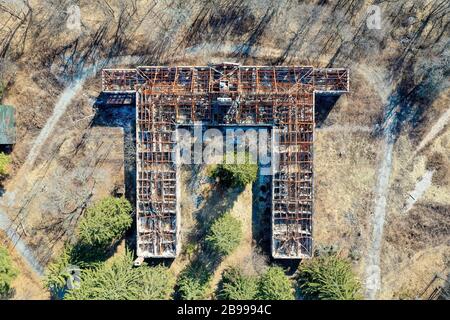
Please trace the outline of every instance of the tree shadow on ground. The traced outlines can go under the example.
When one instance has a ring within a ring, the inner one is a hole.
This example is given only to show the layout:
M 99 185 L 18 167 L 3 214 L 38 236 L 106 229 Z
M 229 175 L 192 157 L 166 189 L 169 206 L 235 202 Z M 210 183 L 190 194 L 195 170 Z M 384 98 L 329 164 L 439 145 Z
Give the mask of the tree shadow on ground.
M 223 260 L 224 257 L 210 248 L 206 242 L 206 237 L 213 222 L 218 218 L 227 212 L 232 209 L 237 199 L 244 189 L 243 187 L 228 188 L 219 183 L 214 183 L 209 193 L 209 195 L 198 211 L 194 213 L 196 222 L 195 226 L 187 236 L 186 245 L 194 244 L 194 249 L 189 253 L 185 250 L 184 254 L 188 255 L 189 259 L 189 263 L 181 273 L 180 277 L 187 277 L 193 279 L 198 282 L 203 286 L 207 286 L 216 270 Z M 175 295 L 175 299 L 181 299 L 181 295 L 178 289 Z
M 136 132 L 135 119 L 136 115 L 135 98 L 133 94 L 114 94 L 102 92 L 97 98 L 95 104 L 95 115 L 92 121 L 92 127 L 118 127 L 123 129 L 124 133 L 124 138 L 123 142 L 124 150 L 124 164 L 125 186 L 125 197 L 133 204 L 135 203 L 136 195 Z
M 131 203 L 135 212 L 136 196 L 136 121 L 135 94 L 121 94 L 101 92 L 97 98 L 94 105 L 95 111 L 95 115 L 92 121 L 91 127 L 115 127 L 122 128 L 124 132 L 123 140 L 124 156 L 124 195 Z M 127 240 L 127 245 L 134 248 L 136 241 L 136 236 L 135 223 L 133 223 L 133 227 L 128 230 L 125 236 Z M 120 190 L 117 195 L 121 195 Z
M 271 246 L 271 194 L 272 196 L 271 187 L 272 180 L 270 176 L 263 176 L 259 173 L 256 181 L 252 187 L 252 238 L 253 244 L 259 248 L 264 255 L 270 256 Z
M 222 186 L 219 182 L 213 186 L 210 192 L 210 195 L 201 209 L 195 213 L 196 223 L 195 233 L 198 240 L 203 239 L 208 231 L 211 225 L 216 219 L 224 214 L 231 209 L 232 209 L 239 196 L 242 192 L 244 188 L 229 188 Z
M 188 189 L 192 189 L 192 194 L 195 199 L 194 202 L 199 200 L 199 203 L 195 204 L 198 209 L 194 209 L 193 216 L 195 219 L 195 225 L 187 235 L 187 239 L 186 243 L 197 243 L 203 240 L 213 222 L 222 215 L 232 209 L 239 196 L 245 188 L 240 187 L 230 188 L 225 186 L 219 182 L 212 183 L 207 195 L 199 194 L 201 182 L 196 183 L 198 179 L 192 179 L 190 184 L 188 185 Z M 188 168 L 194 175 L 201 174 L 201 165 L 192 165 Z

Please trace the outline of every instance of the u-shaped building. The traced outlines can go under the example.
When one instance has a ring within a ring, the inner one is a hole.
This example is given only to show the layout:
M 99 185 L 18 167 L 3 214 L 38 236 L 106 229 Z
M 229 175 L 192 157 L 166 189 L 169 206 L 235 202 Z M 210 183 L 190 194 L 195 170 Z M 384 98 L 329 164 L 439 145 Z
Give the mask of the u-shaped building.
M 179 251 L 180 213 L 179 165 L 175 158 L 177 127 L 198 124 L 240 126 L 270 126 L 273 138 L 277 134 L 277 148 L 271 151 L 277 153 L 278 163 L 272 172 L 272 256 L 277 259 L 298 259 L 311 257 L 313 241 L 312 234 L 313 199 L 313 159 L 315 94 L 341 94 L 349 91 L 349 74 L 347 69 L 331 68 L 317 68 L 301 66 L 243 66 L 231 62 L 206 66 L 151 66 L 132 69 L 103 69 L 102 74 L 102 91 L 113 93 L 136 93 L 136 183 L 137 256 L 144 258 L 175 258 Z

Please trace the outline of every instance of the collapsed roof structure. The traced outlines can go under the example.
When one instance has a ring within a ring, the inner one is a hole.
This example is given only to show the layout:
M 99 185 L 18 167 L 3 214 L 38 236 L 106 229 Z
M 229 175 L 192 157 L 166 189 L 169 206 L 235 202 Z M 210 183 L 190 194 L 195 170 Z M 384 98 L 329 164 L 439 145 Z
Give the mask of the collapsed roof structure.
M 312 256 L 313 174 L 314 112 L 315 94 L 341 94 L 349 91 L 348 69 L 318 68 L 299 66 L 242 66 L 231 62 L 207 66 L 154 66 L 131 69 L 103 69 L 102 74 L 102 91 L 114 93 L 136 92 L 137 170 L 137 255 L 144 258 L 163 257 L 172 258 L 176 256 L 180 248 L 178 241 L 180 229 L 179 184 L 179 166 L 175 160 L 176 141 L 173 134 L 179 125 L 192 125 L 199 122 L 212 126 L 224 124 L 237 126 L 268 125 L 279 135 L 279 145 L 277 149 L 279 161 L 278 168 L 272 172 L 272 254 L 275 259 L 298 259 Z

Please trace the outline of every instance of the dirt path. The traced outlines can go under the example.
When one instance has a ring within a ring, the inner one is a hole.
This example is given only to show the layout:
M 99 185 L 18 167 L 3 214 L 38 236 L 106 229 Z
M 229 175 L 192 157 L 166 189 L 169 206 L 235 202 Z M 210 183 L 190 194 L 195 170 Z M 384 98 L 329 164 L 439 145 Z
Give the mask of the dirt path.
M 431 185 L 432 183 L 432 179 L 434 171 L 432 170 L 427 170 L 420 181 L 418 181 L 416 185 L 414 190 L 410 193 L 408 198 L 406 202 L 404 213 L 405 213 L 410 210 L 413 206 L 423 195 L 426 191 Z
M 13 178 L 9 182 L 7 186 L 6 191 L 0 199 L 0 230 L 3 230 L 13 244 L 16 250 L 38 275 L 43 275 L 43 268 L 37 260 L 32 251 L 21 238 L 25 231 L 23 225 L 27 215 L 22 209 L 16 213 L 16 208 L 21 207 L 17 204 L 25 204 L 38 186 L 35 182 L 36 176 L 28 174 L 34 169 L 35 161 L 40 155 L 45 154 L 45 149 L 48 144 L 48 140 L 51 139 L 60 120 L 73 100 L 79 95 L 82 90 L 84 83 L 91 77 L 96 75 L 98 70 L 109 65 L 124 62 L 133 62 L 137 60 L 137 57 L 124 56 L 100 61 L 95 65 L 86 67 L 80 71 L 73 82 L 69 83 L 59 96 L 55 104 L 51 115 L 33 143 L 25 161 Z M 16 217 L 12 220 L 12 216 Z
M 20 170 L 24 171 L 28 170 L 32 168 L 38 155 L 40 154 L 41 150 L 49 136 L 53 132 L 56 125 L 61 117 L 65 112 L 67 108 L 73 99 L 80 91 L 86 79 L 86 75 L 81 77 L 67 87 L 65 89 L 59 97 L 57 102 L 54 107 L 53 112 L 51 116 L 48 120 L 43 128 L 39 133 L 38 137 L 34 140 L 33 145 L 23 165 Z
M 0 243 L 4 244 L 7 249 L 16 268 L 20 270 L 18 276 L 13 281 L 12 286 L 15 292 L 11 299 L 18 300 L 44 300 L 49 299 L 49 293 L 44 287 L 40 277 L 35 270 L 31 269 L 28 262 L 25 262 L 18 252 L 14 250 L 13 245 L 2 231 L 0 231 Z
M 11 227 L 12 223 L 6 214 L 0 209 L 0 231 L 4 231 L 4 232 L 13 246 L 16 250 L 23 258 L 29 266 L 34 272 L 40 276 L 44 275 L 43 274 L 43 268 L 32 253 L 31 249 L 21 240 L 21 236 Z
M 448 108 L 437 121 L 427 134 L 419 144 L 415 152 L 417 153 L 418 152 L 436 137 L 445 127 L 449 122 L 450 120 L 450 108 Z
M 374 200 L 374 210 L 371 223 L 372 225 L 372 234 L 368 248 L 366 264 L 366 276 L 365 280 L 366 298 L 371 299 L 376 298 L 381 286 L 381 276 L 380 261 L 381 247 L 383 236 L 383 231 L 386 214 L 387 200 L 390 176 L 392 169 L 392 162 L 394 138 L 393 135 L 395 124 L 397 120 L 395 109 L 388 99 L 392 93 L 391 89 L 392 87 L 385 75 L 386 74 L 383 70 L 374 68 L 367 65 L 357 64 L 356 71 L 362 75 L 370 86 L 376 89 L 382 101 L 385 105 L 384 112 L 383 141 L 382 147 L 380 155 L 381 161 L 378 171 L 378 175 Z
M 383 229 L 386 215 L 387 193 L 389 185 L 389 180 L 392 168 L 392 162 L 393 144 L 390 140 L 389 136 L 386 136 L 385 139 L 383 151 L 384 156 L 380 165 L 376 191 L 374 214 L 372 220 L 373 227 L 371 243 L 369 247 L 366 271 L 366 297 L 370 299 L 375 299 L 380 289 L 381 278 L 380 259 L 381 244 L 383 235 Z
M 390 100 L 385 107 L 385 123 L 383 127 L 383 137 L 384 141 L 381 156 L 381 160 L 377 182 L 374 206 L 374 211 L 372 219 L 372 235 L 367 254 L 366 271 L 366 298 L 375 300 L 378 296 L 381 288 L 381 275 L 380 260 L 383 232 L 387 208 L 387 198 L 389 190 L 389 184 L 392 168 L 393 147 L 395 140 L 395 129 L 398 118 L 398 110 Z M 431 184 L 433 172 L 428 170 L 423 177 L 417 184 L 415 190 L 411 193 L 412 199 L 409 199 L 406 204 L 406 211 L 410 209 L 419 198 L 421 197 Z M 435 138 L 440 131 L 445 127 L 450 117 L 450 109 L 444 113 L 422 141 L 416 151 L 418 151 Z
M 0 229 L 4 231 L 18 252 L 35 272 L 39 275 L 43 275 L 43 268 L 36 259 L 31 250 L 21 239 L 21 235 L 17 232 L 18 228 L 14 227 L 3 207 L 7 209 L 12 207 L 12 204 L 18 202 L 16 195 L 23 195 L 21 200 L 26 199 L 27 192 L 22 192 L 26 190 L 29 184 L 27 172 L 31 170 L 45 143 L 54 130 L 56 125 L 73 99 L 80 91 L 87 77 L 81 77 L 63 91 L 54 107 L 52 114 L 35 140 L 31 149 L 24 163 L 21 167 L 16 175 L 17 179 L 14 183 L 12 189 L 8 190 L 0 201 Z M 5 204 L 3 200 L 7 200 Z M 18 219 L 23 219 L 23 216 Z M 18 222 L 22 223 L 23 221 Z

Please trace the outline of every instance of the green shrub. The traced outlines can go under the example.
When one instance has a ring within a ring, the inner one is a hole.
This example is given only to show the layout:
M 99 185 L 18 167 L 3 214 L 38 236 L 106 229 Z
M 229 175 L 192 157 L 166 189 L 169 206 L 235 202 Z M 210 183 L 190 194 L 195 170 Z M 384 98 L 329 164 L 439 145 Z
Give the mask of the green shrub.
M 160 266 L 150 267 L 145 264 L 137 268 L 133 267 L 133 259 L 130 251 L 113 258 L 96 268 L 82 270 L 81 275 L 81 282 L 79 287 L 69 291 L 64 298 L 67 300 L 160 300 L 169 299 L 173 293 L 175 282 L 175 278 L 166 267 Z
M 241 221 L 232 216 L 229 212 L 214 221 L 207 235 L 206 240 L 210 247 L 216 252 L 221 255 L 227 255 L 234 251 L 241 241 L 242 237 L 242 225 Z
M 244 275 L 240 269 L 234 268 L 229 269 L 225 270 L 222 276 L 222 288 L 219 294 L 219 298 L 227 300 L 253 300 L 257 298 L 258 294 L 258 287 L 257 278 L 249 276 Z
M 44 280 L 44 284 L 49 290 L 52 296 L 56 298 L 61 298 L 64 294 L 66 288 L 66 284 L 68 279 L 70 275 L 68 271 L 68 268 L 70 264 L 70 249 L 65 248 L 60 256 L 47 266 Z
M 107 197 L 88 209 L 86 213 L 80 221 L 78 228 L 78 240 L 75 244 L 66 246 L 60 256 L 52 263 L 47 267 L 44 283 L 54 298 L 62 298 L 66 292 L 67 286 L 67 281 L 70 276 L 69 266 L 75 266 L 82 269 L 93 269 L 89 271 L 90 273 L 102 266 L 109 255 L 108 251 L 109 247 L 122 237 L 127 228 L 129 228 L 132 222 L 131 213 L 132 208 L 129 202 L 124 198 L 119 198 Z
M 192 242 L 188 243 L 184 246 L 184 254 L 189 258 L 187 259 L 191 259 L 191 258 L 194 254 L 197 249 L 197 244 L 195 243 L 190 243 Z
M 184 276 L 179 279 L 178 284 L 178 291 L 182 300 L 200 300 L 205 298 L 206 289 L 205 284 L 202 283 L 200 279 L 197 278 Z
M 241 164 L 236 163 L 227 164 L 225 160 L 223 164 L 216 165 L 218 166 L 213 170 L 211 174 L 213 178 L 219 178 L 226 186 L 233 187 L 243 187 L 250 183 L 253 183 L 257 178 L 258 167 L 256 163 L 250 163 L 250 154 L 245 152 L 245 162 Z M 235 154 L 235 162 L 238 156 L 239 155 Z M 226 155 L 225 158 L 226 161 Z
M 205 266 L 203 266 L 200 262 L 196 262 L 186 268 L 180 275 L 177 282 L 178 292 L 179 298 L 183 300 L 198 300 L 205 299 L 206 293 L 210 283 L 211 277 L 210 273 Z
M 17 269 L 13 265 L 12 261 L 6 248 L 0 246 L 0 297 L 8 297 L 11 291 L 11 284 L 13 280 L 17 277 L 18 273 Z
M 294 292 L 292 284 L 289 278 L 285 274 L 282 268 L 277 266 L 273 266 L 268 269 L 260 278 L 258 284 L 259 289 L 259 293 L 258 298 L 261 300 L 294 300 Z
M 127 229 L 131 226 L 132 220 L 131 214 L 132 208 L 131 204 L 124 198 L 107 197 L 88 209 L 86 213 L 81 220 L 78 227 L 78 238 L 80 245 L 95 248 L 107 248 L 122 237 Z
M 302 295 L 308 299 L 333 300 L 355 300 L 361 298 L 360 292 L 361 286 L 358 280 L 352 270 L 351 263 L 347 260 L 340 257 L 334 254 L 314 258 L 301 264 L 299 268 L 299 285 Z
M 0 177 L 4 176 L 8 174 L 8 166 L 11 162 L 11 156 L 2 152 L 0 152 Z
M 49 290 L 53 298 L 62 299 L 67 289 L 67 282 L 74 268 L 78 269 L 95 268 L 99 267 L 103 264 L 107 257 L 106 253 L 104 251 L 93 248 L 89 248 L 81 246 L 77 243 L 74 245 L 67 245 L 59 256 L 51 263 L 47 267 L 44 280 L 44 284 Z

